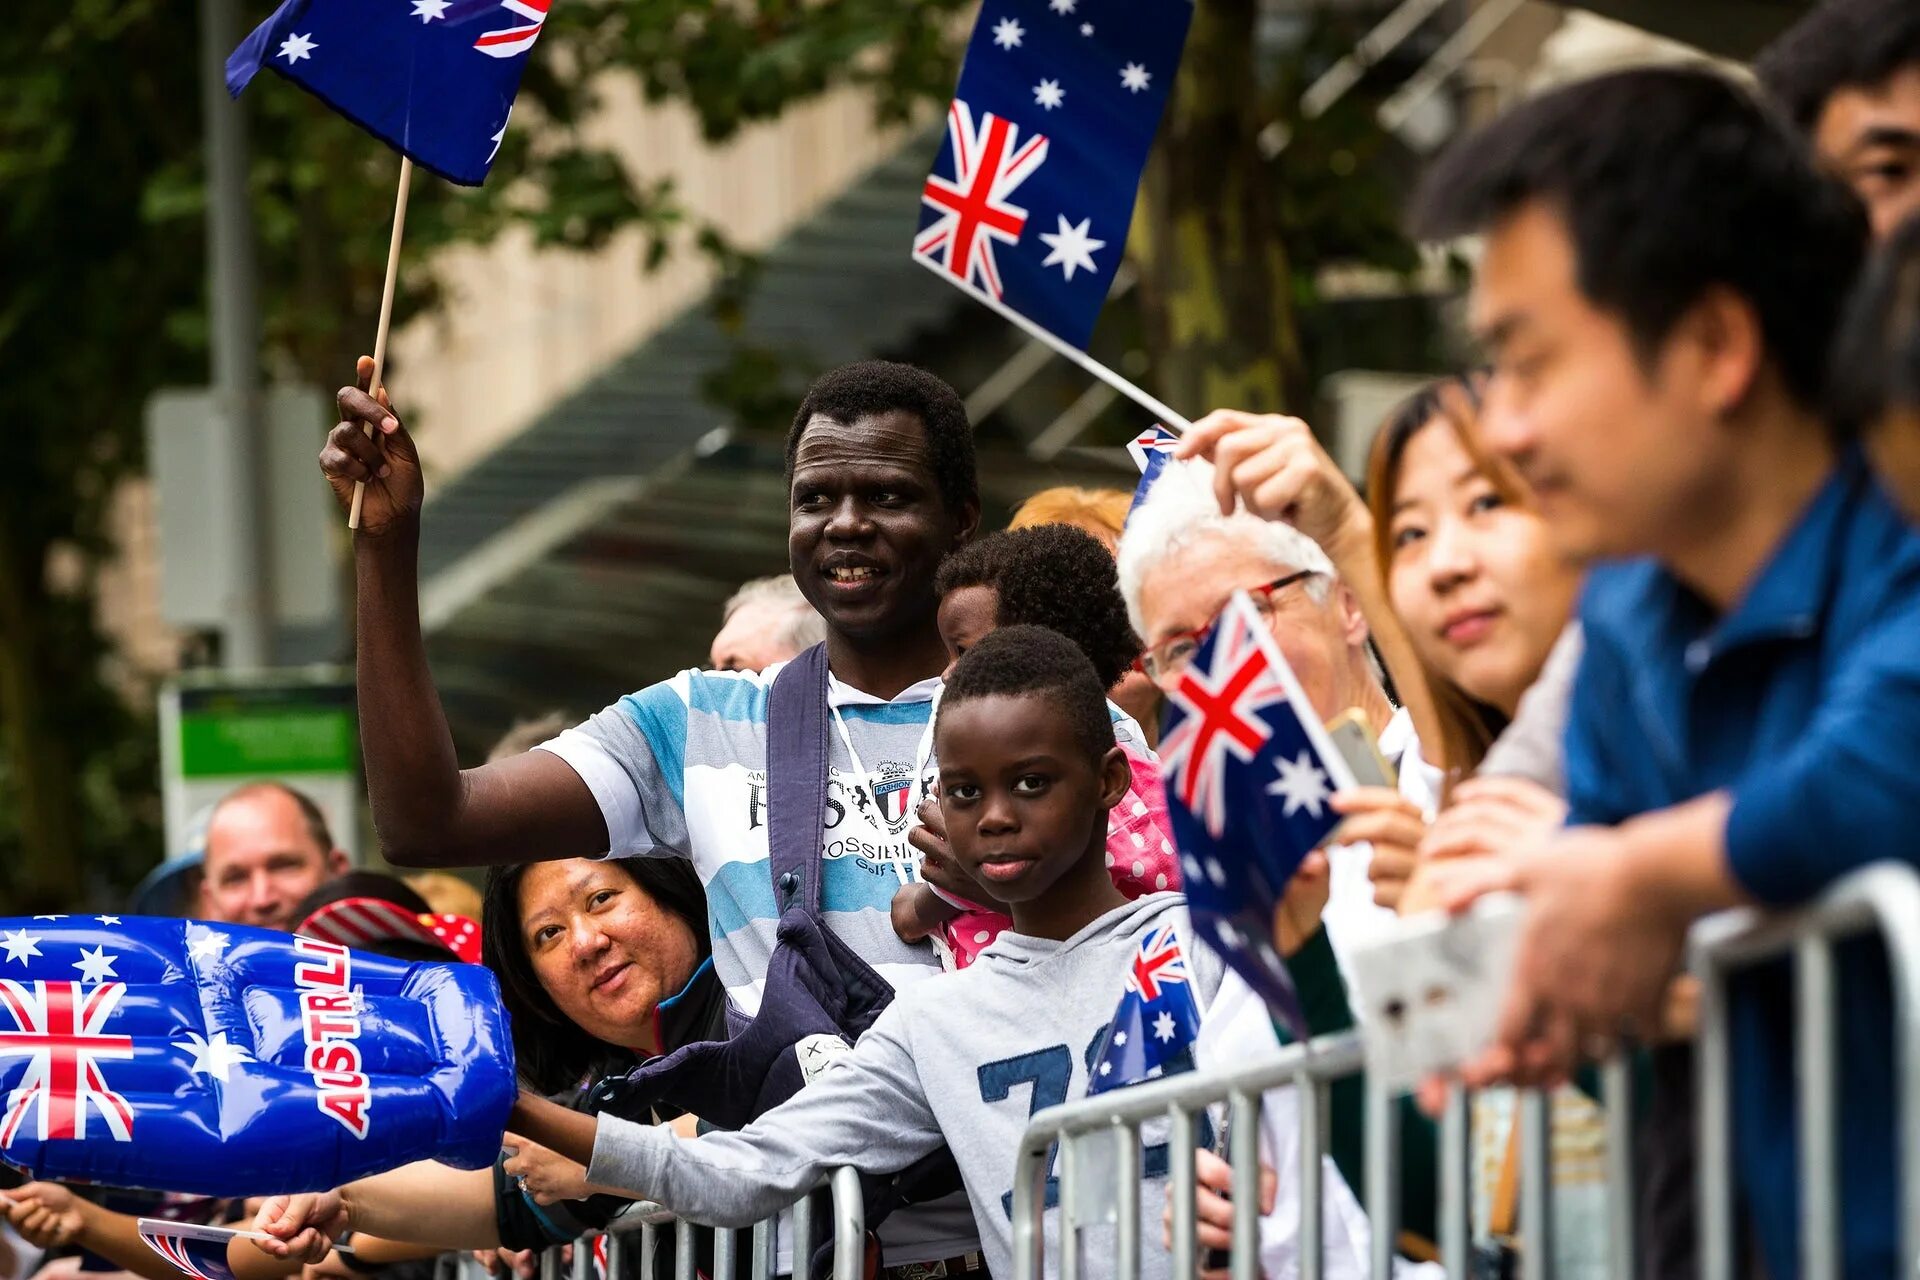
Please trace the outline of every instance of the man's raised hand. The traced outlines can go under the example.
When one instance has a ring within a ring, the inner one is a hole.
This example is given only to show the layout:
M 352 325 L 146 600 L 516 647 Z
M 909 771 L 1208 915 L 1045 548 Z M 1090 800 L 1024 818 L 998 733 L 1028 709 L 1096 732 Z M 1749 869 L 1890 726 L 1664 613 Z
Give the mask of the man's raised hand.
M 354 484 L 365 483 L 358 531 L 373 536 L 417 517 L 424 495 L 423 477 L 415 444 L 389 405 L 384 386 L 376 394 L 372 386 L 373 359 L 363 356 L 357 363 L 355 386 L 341 388 L 336 397 L 341 420 L 330 433 L 318 461 L 343 509 L 351 509 Z

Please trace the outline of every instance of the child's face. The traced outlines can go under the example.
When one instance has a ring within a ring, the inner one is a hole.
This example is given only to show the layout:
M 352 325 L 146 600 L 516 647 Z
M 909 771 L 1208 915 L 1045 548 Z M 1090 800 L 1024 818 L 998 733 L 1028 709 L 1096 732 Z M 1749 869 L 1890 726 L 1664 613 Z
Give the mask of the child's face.
M 1107 811 L 1124 796 L 1130 775 L 1123 753 L 1116 747 L 1099 758 L 1090 758 L 1055 705 L 1042 695 L 998 695 L 972 699 L 941 709 L 936 746 L 940 767 L 940 802 L 951 850 L 964 868 L 1005 904 L 1034 902 L 1056 886 L 1064 874 L 1091 856 L 1101 874 Z
M 997 628 L 998 597 L 996 588 L 982 584 L 954 589 L 941 598 L 937 613 L 937 629 L 950 659 L 942 679 L 950 676 L 954 665 L 966 651 Z

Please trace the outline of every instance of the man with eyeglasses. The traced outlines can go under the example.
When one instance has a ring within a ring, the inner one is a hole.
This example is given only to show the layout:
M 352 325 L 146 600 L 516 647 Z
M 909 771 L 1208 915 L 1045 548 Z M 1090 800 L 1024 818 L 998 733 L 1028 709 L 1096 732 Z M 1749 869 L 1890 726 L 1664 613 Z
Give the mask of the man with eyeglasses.
M 1130 518 L 1118 552 L 1119 583 L 1135 628 L 1147 645 L 1142 665 L 1162 689 L 1171 689 L 1208 626 L 1235 591 L 1246 590 L 1323 720 L 1357 708 L 1378 732 L 1382 753 L 1400 769 L 1402 795 L 1423 812 L 1433 808 L 1438 777 L 1420 758 L 1411 716 L 1389 702 L 1369 647 L 1369 628 L 1355 597 L 1320 546 L 1293 526 L 1240 511 L 1222 516 L 1210 465 L 1197 462 L 1170 464 Z M 1330 849 L 1331 891 L 1322 918 L 1336 954 L 1344 956 L 1394 915 L 1377 903 L 1369 875 L 1370 847 L 1358 843 Z

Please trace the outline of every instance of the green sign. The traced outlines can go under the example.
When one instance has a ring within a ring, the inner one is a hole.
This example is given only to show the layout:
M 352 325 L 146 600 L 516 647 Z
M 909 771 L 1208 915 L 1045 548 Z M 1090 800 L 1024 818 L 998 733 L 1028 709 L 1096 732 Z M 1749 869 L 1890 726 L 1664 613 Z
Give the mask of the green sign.
M 356 726 L 352 689 L 318 686 L 307 688 L 270 688 L 182 689 L 180 700 L 180 771 L 184 778 L 352 772 L 357 762 Z

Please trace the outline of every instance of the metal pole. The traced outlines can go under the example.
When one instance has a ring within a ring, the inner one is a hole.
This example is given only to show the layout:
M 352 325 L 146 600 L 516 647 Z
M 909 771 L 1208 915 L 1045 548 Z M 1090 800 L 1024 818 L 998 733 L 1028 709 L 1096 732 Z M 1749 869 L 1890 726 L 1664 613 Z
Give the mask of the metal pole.
M 232 492 L 224 507 L 232 514 L 227 536 L 234 569 L 223 646 L 223 664 L 230 669 L 259 669 L 273 662 L 273 613 L 269 568 L 271 562 L 264 494 L 267 475 L 259 378 L 259 324 L 251 213 L 247 190 L 247 140 L 244 110 L 225 92 L 225 58 L 237 41 L 236 0 L 200 0 L 201 101 L 207 164 L 207 244 L 212 387 Z M 222 471 L 212 470 L 209 482 L 221 483 Z
M 1840 1176 L 1837 1125 L 1836 1015 L 1834 1005 L 1836 978 L 1832 943 L 1816 932 L 1797 943 L 1795 986 L 1798 1093 L 1801 1264 L 1804 1280 L 1834 1280 L 1840 1273 Z

